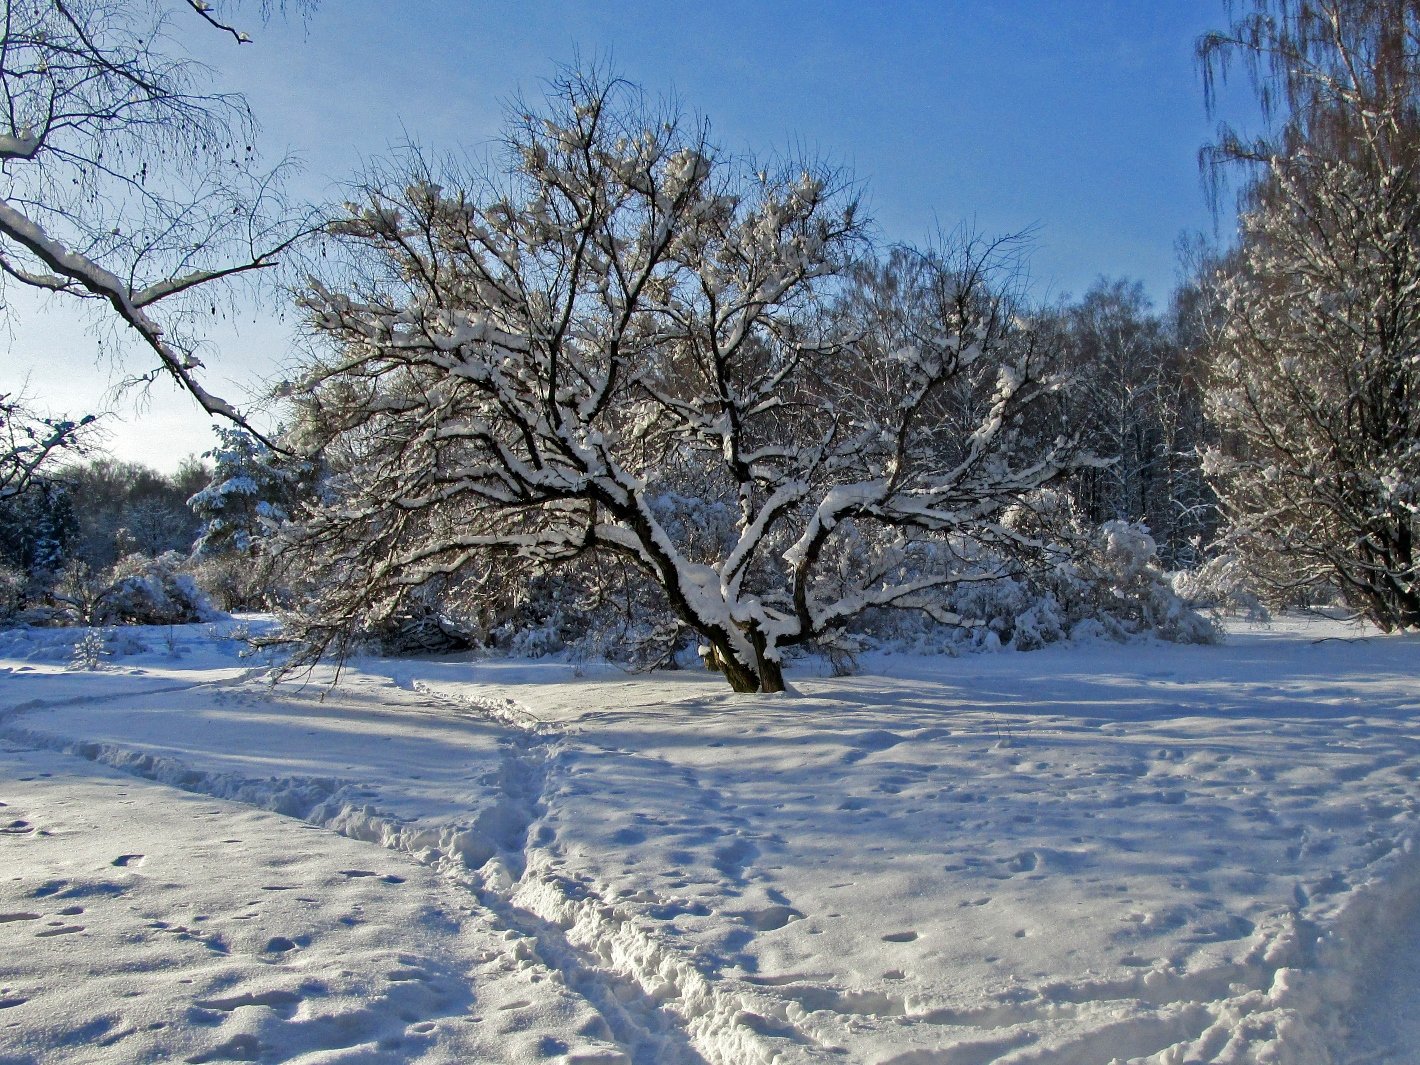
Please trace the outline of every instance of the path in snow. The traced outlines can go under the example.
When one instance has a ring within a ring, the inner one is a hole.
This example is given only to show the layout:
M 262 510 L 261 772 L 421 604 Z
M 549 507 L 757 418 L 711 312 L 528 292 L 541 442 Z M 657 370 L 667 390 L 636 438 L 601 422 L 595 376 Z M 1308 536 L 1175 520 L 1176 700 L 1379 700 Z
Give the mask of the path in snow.
M 15 744 L 65 751 L 190 791 L 245 801 L 404 854 L 463 925 L 494 936 L 503 970 L 460 963 L 475 1003 L 534 981 L 567 1025 L 475 1056 L 482 1061 L 626 1061 L 659 1065 L 848 1061 L 887 1065 L 986 1065 L 1288 1061 L 1306 1065 L 1410 1061 L 1420 863 L 1412 848 L 1420 773 L 1420 644 L 1405 640 L 1318 643 L 1289 631 L 1242 633 L 1228 648 L 1091 648 L 940 662 L 899 658 L 881 673 L 842 680 L 801 678 L 799 699 L 734 698 L 704 675 L 581 678 L 553 665 L 364 662 L 334 691 L 265 688 L 205 659 L 198 639 L 189 668 L 151 663 L 126 674 L 77 675 L 11 664 L 9 713 L 0 704 L 0 736 Z M 352 996 L 386 1024 L 385 1039 L 420 1036 L 373 997 Z M 264 1060 L 344 1060 L 285 1047 L 270 1035 Z M 375 879 L 355 877 L 344 886 L 383 910 Z M 281 1004 L 251 1001 L 232 1013 L 279 1013 Z M 184 687 L 179 678 L 223 680 L 226 688 Z M 426 1060 L 454 1046 L 441 1034 Z
M 443 873 L 446 885 L 480 905 L 508 940 L 502 950 L 522 968 L 554 973 L 559 994 L 572 995 L 590 1017 L 538 1042 L 535 1054 L 506 1046 L 465 1060 L 705 1065 L 695 1042 L 708 1040 L 717 1050 L 716 1062 L 768 1060 L 751 1028 L 734 1022 L 740 1002 L 724 1000 L 692 966 L 664 953 L 620 914 L 559 870 L 559 858 L 530 871 L 528 854 L 541 854 L 528 832 L 538 818 L 549 741 L 532 728 L 511 727 L 506 707 L 469 707 L 426 691 L 406 693 L 379 679 L 330 692 L 315 687 L 273 695 L 262 687 L 151 686 L 135 675 L 108 678 L 107 691 L 93 692 L 99 677 L 56 673 L 55 686 L 85 688 L 84 698 L 66 693 L 52 703 L 31 699 L 0 713 L 0 732 L 11 742 L 64 752 L 189 791 L 251 803 L 361 841 L 400 851 Z M 81 741 L 27 727 L 32 719 L 71 710 L 90 725 Z M 47 1048 L 60 1056 L 35 1060 L 69 1061 L 72 1040 Z M 304 773 L 261 777 L 276 762 Z M 401 786 L 396 791 L 375 783 L 391 770 Z M 683 1000 L 680 1011 L 662 1008 L 666 996 Z M 141 725 L 139 734 L 119 738 L 126 726 Z M 668 975 L 682 981 L 667 992 Z M 728 1037 L 716 1028 L 727 1017 Z M 286 1046 L 278 1037 L 263 1046 Z M 381 718 L 382 735 L 370 729 Z

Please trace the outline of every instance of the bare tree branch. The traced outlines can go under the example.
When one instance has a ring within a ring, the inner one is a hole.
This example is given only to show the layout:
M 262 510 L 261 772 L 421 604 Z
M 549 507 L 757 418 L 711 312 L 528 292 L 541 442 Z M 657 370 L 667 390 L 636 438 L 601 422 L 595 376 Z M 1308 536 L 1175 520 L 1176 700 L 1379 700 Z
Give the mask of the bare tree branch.
M 4 0 L 5 31 L 0 68 L 0 279 L 53 293 L 103 301 L 137 334 L 160 368 L 197 399 L 204 410 L 252 429 L 236 406 L 207 390 L 200 361 L 174 339 L 193 318 L 196 293 L 273 270 L 312 225 L 283 205 L 276 182 L 283 168 L 263 169 L 254 147 L 255 123 L 242 98 L 209 90 L 210 74 L 172 43 L 162 6 L 131 5 L 121 0 Z M 246 40 L 203 0 L 174 0 L 176 10 L 195 12 L 206 24 Z

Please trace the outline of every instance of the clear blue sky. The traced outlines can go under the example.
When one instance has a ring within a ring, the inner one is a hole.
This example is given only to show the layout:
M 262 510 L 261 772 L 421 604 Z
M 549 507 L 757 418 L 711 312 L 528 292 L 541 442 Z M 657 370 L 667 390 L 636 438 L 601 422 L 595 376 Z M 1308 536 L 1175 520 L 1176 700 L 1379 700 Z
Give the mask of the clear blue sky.
M 1176 277 L 1174 242 L 1181 233 L 1212 228 L 1196 168 L 1197 149 L 1212 135 L 1193 58 L 1196 38 L 1226 21 L 1223 0 L 1000 0 L 757 2 L 648 3 L 643 0 L 328 0 L 305 20 L 249 27 L 254 43 L 240 47 L 175 15 L 174 30 L 216 69 L 219 87 L 245 92 L 265 129 L 261 145 L 268 158 L 292 149 L 305 162 L 297 193 L 330 200 L 365 161 L 407 138 L 437 150 L 480 146 L 498 133 L 504 106 L 517 92 L 536 99 L 544 79 L 577 56 L 609 60 L 620 74 L 709 118 L 717 143 L 730 151 L 804 151 L 843 166 L 858 179 L 883 239 L 915 241 L 966 220 L 988 236 L 1035 229 L 1029 272 L 1038 298 L 1080 293 L 1100 274 L 1140 279 L 1158 303 L 1165 302 Z M 58 306 L 36 328 L 20 327 L 5 362 L 30 370 L 36 397 L 60 410 L 91 409 L 109 379 L 82 335 L 54 319 Z M 196 408 L 159 385 L 148 413 L 113 422 L 115 451 L 166 468 L 211 444 L 210 432 Z M 261 307 L 238 334 L 216 336 L 209 358 L 221 390 L 240 395 L 280 359 L 288 333 Z

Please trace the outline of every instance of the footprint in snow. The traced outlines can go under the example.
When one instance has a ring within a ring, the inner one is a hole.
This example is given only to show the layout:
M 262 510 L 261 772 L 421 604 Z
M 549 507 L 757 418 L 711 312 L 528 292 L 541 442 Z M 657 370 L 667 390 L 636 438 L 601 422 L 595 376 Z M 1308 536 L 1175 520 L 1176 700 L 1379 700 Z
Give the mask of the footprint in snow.
M 773 931 L 784 927 L 791 922 L 804 919 L 805 915 L 793 907 L 781 905 L 768 907 L 758 910 L 730 912 L 729 916 L 738 918 L 759 932 Z
M 1008 868 L 1015 872 L 1029 872 L 1035 870 L 1039 864 L 1039 858 L 1036 853 L 1029 851 L 1023 851 L 1012 858 L 1008 863 Z
M 113 897 L 125 894 L 132 886 L 108 881 L 98 881 L 74 883 L 68 880 L 48 881 L 30 893 L 32 898 L 47 898 L 52 896 L 64 899 L 107 897 Z
M 192 1056 L 184 1060 L 191 1065 L 205 1065 L 209 1062 L 234 1060 L 241 1061 L 255 1061 L 260 1060 L 264 1047 L 256 1037 L 249 1034 L 240 1034 L 204 1053 Z
M 405 878 L 392 874 L 386 874 L 382 875 L 374 871 L 357 869 L 340 870 L 341 874 L 351 879 L 366 878 L 377 878 L 382 882 L 395 885 L 405 883 Z
M 39 932 L 35 934 L 35 938 L 47 938 L 84 932 L 86 928 L 76 925 L 68 925 L 62 922 L 55 922 L 56 927 L 51 927 Z
M 741 838 L 719 848 L 714 852 L 713 861 L 714 867 L 725 876 L 739 879 L 743 878 L 744 870 L 751 861 L 759 855 L 759 848 L 751 841 Z
M 198 1008 L 230 1013 L 242 1007 L 255 1006 L 267 1007 L 279 1011 L 287 1011 L 302 1001 L 302 996 L 294 992 L 281 990 L 272 990 L 267 992 L 240 994 L 228 997 L 204 1000 L 199 1000 L 195 1004 Z

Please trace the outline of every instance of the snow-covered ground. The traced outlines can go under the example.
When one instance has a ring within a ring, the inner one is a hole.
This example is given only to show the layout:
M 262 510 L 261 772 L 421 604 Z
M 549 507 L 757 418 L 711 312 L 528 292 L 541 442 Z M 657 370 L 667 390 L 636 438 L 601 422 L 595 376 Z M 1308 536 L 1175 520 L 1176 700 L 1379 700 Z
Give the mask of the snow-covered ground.
M 651 1065 L 829 1062 L 919 1065 L 1271 1062 L 1287 1065 L 1420 1062 L 1420 641 L 1301 620 L 1266 628 L 1234 627 L 1223 647 L 1112 644 L 953 658 L 879 657 L 851 679 L 793 673 L 794 696 L 739 696 L 701 672 L 639 675 L 545 663 L 369 660 L 273 689 L 216 629 L 134 630 L 101 671 L 66 671 L 72 632 L 0 635 L 0 1062 L 630 1062 Z

